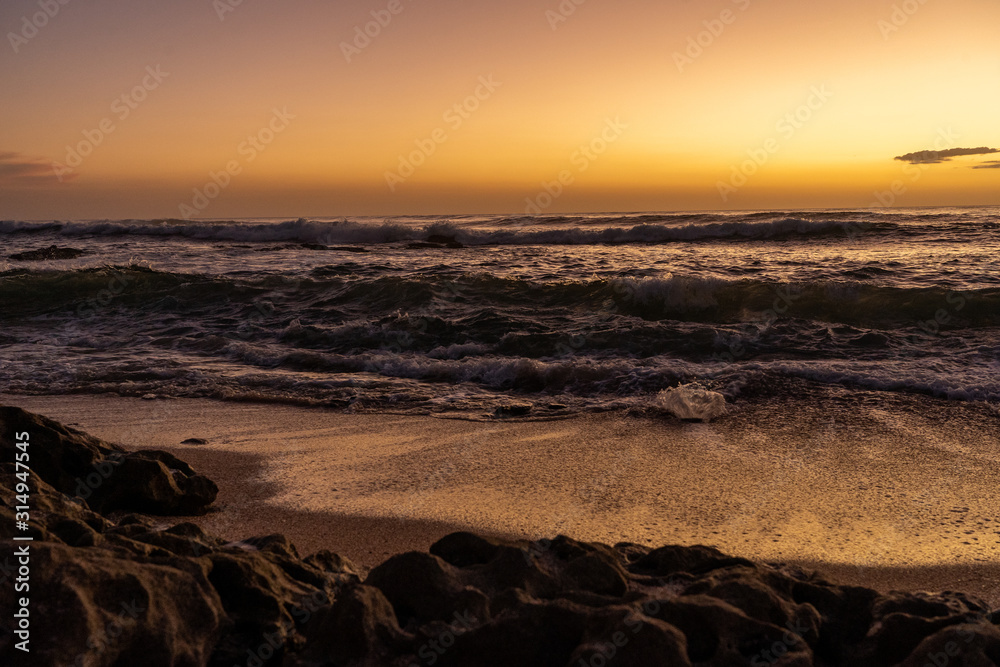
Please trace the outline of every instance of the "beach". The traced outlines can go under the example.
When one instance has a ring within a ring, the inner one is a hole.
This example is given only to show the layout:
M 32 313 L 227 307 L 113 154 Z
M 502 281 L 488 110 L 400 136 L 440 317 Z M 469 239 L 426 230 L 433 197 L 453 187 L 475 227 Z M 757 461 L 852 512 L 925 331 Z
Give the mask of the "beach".
M 730 414 L 712 423 L 686 423 L 672 418 L 614 412 L 531 420 L 443 418 L 423 415 L 353 414 L 317 408 L 193 399 L 144 400 L 114 396 L 0 396 L 0 402 L 39 413 L 131 449 L 166 449 L 218 483 L 220 493 L 211 513 L 192 519 L 206 530 L 232 540 L 277 533 L 286 535 L 305 554 L 328 548 L 368 569 L 403 551 L 422 550 L 443 536 L 460 529 L 507 538 L 549 539 L 558 534 L 605 543 L 709 545 L 738 557 L 812 568 L 841 583 L 888 590 L 955 590 L 975 595 L 995 606 L 1000 602 L 1000 515 L 993 498 L 1000 479 L 1000 415 L 988 404 L 944 401 L 927 397 L 823 388 L 780 401 L 740 401 L 730 406 Z M 206 444 L 181 444 L 193 438 Z

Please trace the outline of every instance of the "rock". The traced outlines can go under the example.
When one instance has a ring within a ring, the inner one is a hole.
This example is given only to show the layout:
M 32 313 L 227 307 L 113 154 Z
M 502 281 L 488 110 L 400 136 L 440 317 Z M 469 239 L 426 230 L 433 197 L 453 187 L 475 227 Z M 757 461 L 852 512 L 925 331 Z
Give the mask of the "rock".
M 65 260 L 77 258 L 88 253 L 83 250 L 65 247 L 59 247 L 55 245 L 48 246 L 50 247 L 14 254 L 9 256 L 10 260 L 21 261 Z
M 588 610 L 584 607 L 561 601 L 528 603 L 520 606 L 515 613 L 508 613 L 456 637 L 454 647 L 446 649 L 442 655 L 439 664 L 445 667 L 472 665 L 484 667 L 504 667 L 514 665 L 521 667 L 548 667 L 552 665 L 567 665 L 570 657 L 582 642 L 587 624 Z
M 682 667 L 691 666 L 687 637 L 675 627 L 658 619 L 648 617 L 630 608 L 609 608 L 604 614 L 596 616 L 590 623 L 583 639 L 569 659 L 569 666 L 605 664 L 618 666 L 639 667 L 654 665 L 668 665 Z
M 439 557 L 446 562 L 457 567 L 466 567 L 485 564 L 494 559 L 501 548 L 501 543 L 496 540 L 465 532 L 457 532 L 447 536 L 432 545 L 429 550 L 431 554 Z
M 617 597 L 623 596 L 628 590 L 627 574 L 621 563 L 621 559 L 612 553 L 603 553 L 595 551 L 578 556 L 569 561 L 565 567 L 565 574 L 572 582 L 573 587 L 585 591 L 602 595 Z
M 200 569 L 179 561 L 144 562 L 122 558 L 102 549 L 76 548 L 43 542 L 33 544 L 31 550 L 33 631 L 31 642 L 33 664 L 110 666 L 130 664 L 169 667 L 173 665 L 203 665 L 208 663 L 222 632 L 225 620 L 220 599 Z
M 702 546 L 666 546 L 655 549 L 628 543 L 609 546 L 558 536 L 551 540 L 506 540 L 465 533 L 450 534 L 432 545 L 429 553 L 397 554 L 373 570 L 364 581 L 351 561 L 325 550 L 304 558 L 286 537 L 276 534 L 227 542 L 186 521 L 166 528 L 138 513 L 101 514 L 122 506 L 198 510 L 209 494 L 187 464 L 163 452 L 131 452 L 23 411 L 0 407 L 5 449 L 12 429 L 29 430 L 38 464 L 32 492 L 31 552 L 32 646 L 37 664 L 192 666 L 381 667 L 494 665 L 684 667 L 859 665 L 863 666 L 1000 665 L 1000 613 L 961 593 L 878 593 L 869 589 L 837 585 L 800 568 L 755 563 Z M 0 466 L 0 537 L 12 538 L 17 497 L 8 483 L 15 467 L 8 457 Z M 66 494 L 79 470 L 109 462 L 114 469 L 85 501 Z M 13 615 L 0 617 L 0 661 L 13 663 Z M 0 585 L 0 606 L 15 609 L 13 586 Z
M 187 464 L 166 452 L 150 450 L 131 452 L 40 416 L 13 407 L 0 407 L 0 448 L 5 460 L 14 461 L 14 433 L 29 432 L 31 445 L 31 466 L 35 475 L 63 494 L 79 497 L 97 512 L 123 511 L 167 515 L 181 515 L 202 512 L 215 500 L 218 490 L 211 480 L 194 472 Z
M 422 624 L 436 620 L 446 621 L 451 618 L 456 610 L 466 611 L 480 618 L 487 618 L 489 614 L 489 603 L 483 592 L 469 585 L 467 577 L 460 571 L 436 556 L 414 552 L 394 556 L 370 572 L 365 583 L 380 590 L 393 607 L 402 627 L 406 627 L 413 623 Z
M 952 625 L 926 638 L 912 651 L 908 657 L 899 663 L 899 667 L 926 667 L 926 665 L 984 665 L 1000 665 L 1000 629 L 982 617 L 970 619 L 970 622 Z
M 909 656 L 920 653 L 918 646 L 933 635 L 952 636 L 945 631 L 972 619 L 988 625 L 986 607 L 962 594 L 954 593 L 929 594 L 925 593 L 906 594 L 893 592 L 876 600 L 872 605 L 873 623 L 861 647 L 863 654 L 874 662 L 897 663 L 904 661 Z M 971 640 L 973 632 L 962 633 Z
M 637 558 L 629 564 L 628 569 L 632 573 L 666 577 L 679 573 L 704 574 L 720 568 L 737 566 L 756 567 L 751 561 L 730 557 L 711 547 L 696 546 L 692 547 L 666 546 L 651 551 Z
M 710 391 L 696 384 L 688 384 L 662 391 L 657 395 L 655 403 L 657 408 L 673 415 L 680 419 L 688 421 L 708 421 L 726 414 L 727 410 L 724 396 L 719 393 Z
M 202 513 L 217 497 L 218 487 L 208 478 L 197 474 L 188 466 L 168 453 L 153 451 L 138 451 L 111 462 L 114 466 L 110 475 L 96 487 L 90 486 L 92 494 L 85 498 L 93 509 L 102 512 L 121 510 L 162 515 L 186 515 Z
M 189 438 L 180 443 L 183 445 L 194 446 L 207 445 L 208 443 L 207 439 L 197 438 Z
M 353 587 L 342 593 L 333 606 L 318 612 L 303 630 L 308 642 L 300 658 L 303 664 L 323 664 L 335 655 L 347 664 L 382 665 L 390 663 L 390 656 L 404 651 L 399 650 L 407 643 L 407 636 L 399 627 L 393 608 L 378 588 L 360 585 Z

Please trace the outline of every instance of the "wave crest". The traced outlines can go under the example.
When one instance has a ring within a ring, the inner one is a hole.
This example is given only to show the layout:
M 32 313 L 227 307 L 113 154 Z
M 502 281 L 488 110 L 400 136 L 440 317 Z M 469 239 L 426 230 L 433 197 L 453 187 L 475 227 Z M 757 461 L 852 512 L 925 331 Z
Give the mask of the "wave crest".
M 121 221 L 47 222 L 0 221 L 0 235 L 50 232 L 63 236 L 133 236 L 178 237 L 202 240 L 254 243 L 294 242 L 308 244 L 385 244 L 426 241 L 441 238 L 453 239 L 465 245 L 576 245 L 649 244 L 729 239 L 760 240 L 796 237 L 890 233 L 899 227 L 895 222 L 834 219 L 811 220 L 793 217 L 770 219 L 747 218 L 722 221 L 690 221 L 681 224 L 641 220 L 639 224 L 631 224 L 636 218 L 607 218 L 603 225 L 595 225 L 594 221 L 566 226 L 547 227 L 536 221 L 527 227 L 467 227 L 448 220 L 421 226 L 397 222 L 318 221 L 305 219 L 281 222 L 228 221 L 214 222 L 195 222 L 166 219 L 153 221 L 125 220 Z

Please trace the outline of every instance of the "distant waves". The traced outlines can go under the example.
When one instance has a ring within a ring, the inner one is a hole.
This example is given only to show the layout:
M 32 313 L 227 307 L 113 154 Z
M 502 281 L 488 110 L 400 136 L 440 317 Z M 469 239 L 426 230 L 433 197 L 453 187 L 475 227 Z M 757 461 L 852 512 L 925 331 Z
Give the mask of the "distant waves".
M 545 219 L 525 219 L 517 226 L 510 226 L 510 219 L 500 219 L 496 226 L 472 227 L 451 222 L 440 222 L 422 226 L 393 222 L 315 221 L 303 219 L 283 222 L 193 222 L 173 220 L 145 221 L 44 222 L 0 221 L 0 235 L 49 233 L 67 237 L 92 236 L 106 237 L 121 236 L 177 237 L 193 239 L 250 243 L 285 242 L 320 244 L 387 244 L 447 239 L 466 245 L 568 245 L 649 244 L 711 240 L 762 240 L 816 236 L 842 237 L 846 241 L 861 235 L 884 235 L 902 232 L 896 222 L 876 221 L 859 216 L 850 218 L 813 220 L 791 217 L 772 219 L 720 219 L 701 221 L 665 218 L 633 224 L 633 218 L 620 218 L 616 222 L 557 218 L 558 223 Z M 917 229 L 907 229 L 905 233 L 916 233 Z

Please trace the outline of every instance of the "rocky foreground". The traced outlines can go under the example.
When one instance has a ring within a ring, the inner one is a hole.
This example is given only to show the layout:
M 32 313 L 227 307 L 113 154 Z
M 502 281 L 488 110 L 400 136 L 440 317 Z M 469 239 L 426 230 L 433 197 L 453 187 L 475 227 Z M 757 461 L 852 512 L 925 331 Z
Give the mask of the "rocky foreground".
M 326 551 L 304 557 L 280 534 L 232 542 L 208 535 L 195 525 L 158 518 L 209 511 L 218 489 L 170 453 L 129 451 L 17 408 L 0 408 L 3 481 L 0 485 L 0 530 L 5 538 L 0 595 L 5 612 L 0 623 L 0 661 L 6 665 L 166 666 L 211 665 L 220 667 L 389 665 L 634 666 L 827 665 L 1000 666 L 1000 613 L 961 593 L 878 593 L 869 589 L 834 585 L 813 573 L 730 557 L 708 547 L 600 545 L 560 537 L 536 542 L 504 542 L 461 532 L 445 537 L 425 552 L 396 555 L 364 576 L 350 561 Z M 30 548 L 31 654 L 21 653 L 9 610 L 15 608 L 13 543 L 16 497 L 15 436 L 30 433 L 32 542 Z

